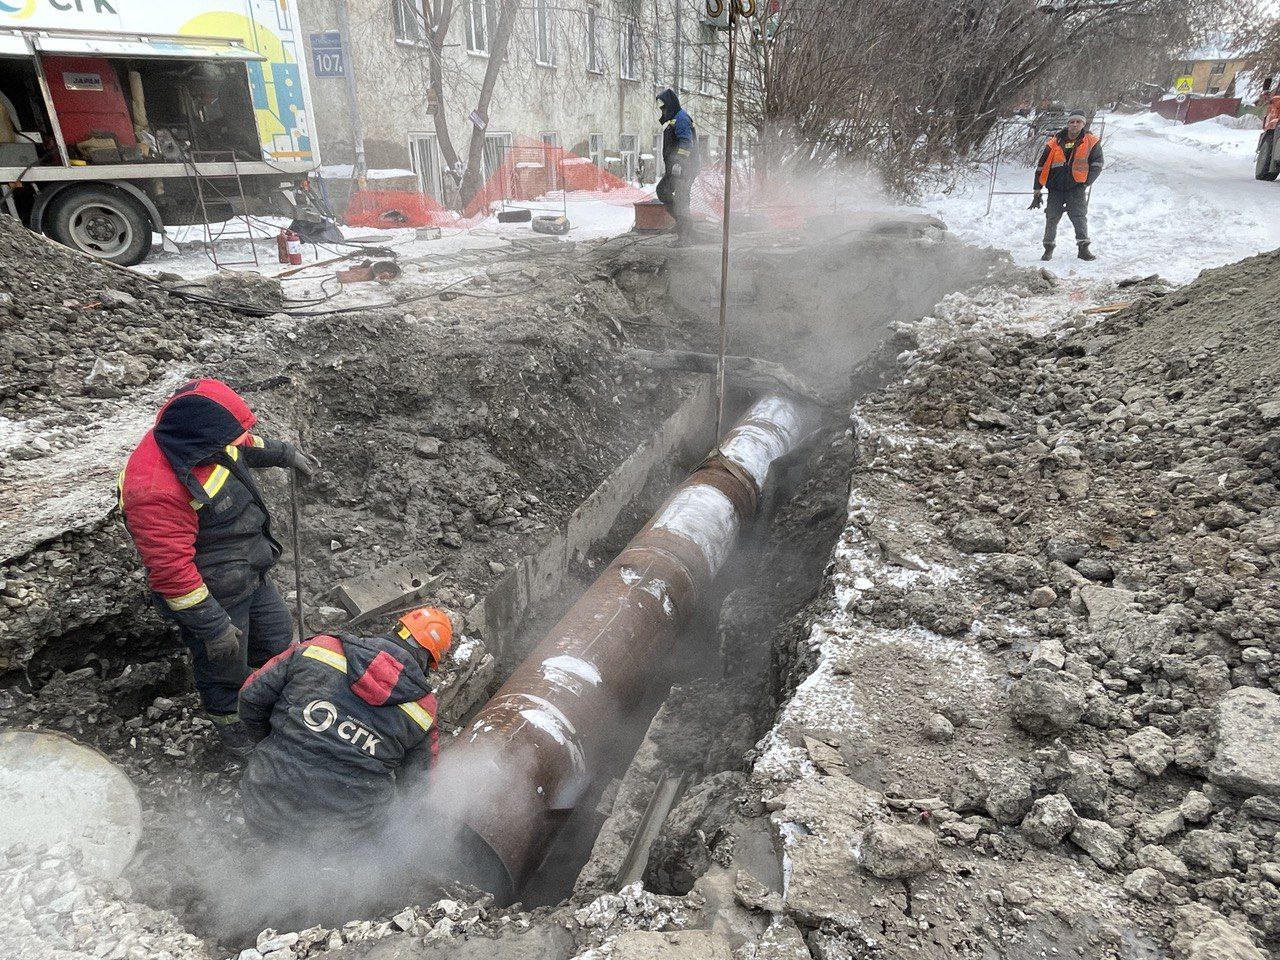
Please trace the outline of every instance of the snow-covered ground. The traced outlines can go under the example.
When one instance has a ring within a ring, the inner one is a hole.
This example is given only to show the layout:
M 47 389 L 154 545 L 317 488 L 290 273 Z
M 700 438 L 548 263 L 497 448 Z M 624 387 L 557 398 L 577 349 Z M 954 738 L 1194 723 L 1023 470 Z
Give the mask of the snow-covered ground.
M 1065 217 L 1060 225 L 1054 271 L 1105 280 L 1156 273 L 1172 281 L 1187 282 L 1203 270 L 1280 246 L 1280 183 L 1259 182 L 1253 178 L 1253 157 L 1259 130 L 1239 129 L 1217 119 L 1184 126 L 1147 113 L 1106 116 L 1103 131 L 1106 168 L 1091 192 L 1090 233 L 1098 260 L 1091 264 L 1076 259 L 1071 226 Z M 1032 171 L 1029 166 L 1002 162 L 995 187 L 996 191 L 1022 191 L 1021 195 L 995 195 L 988 215 L 989 167 L 949 192 L 926 195 L 920 207 L 942 218 L 955 233 L 966 240 L 1010 250 L 1018 264 L 1036 264 L 1042 251 L 1043 211 L 1026 209 L 1031 199 Z
M 303 270 L 292 274 L 293 268 L 278 263 L 276 235 L 289 222 L 281 218 L 254 218 L 249 230 L 242 219 L 213 225 L 219 263 L 223 269 L 258 272 L 272 278 L 286 272 L 284 292 L 288 299 L 307 304 L 323 299 L 323 308 L 381 303 L 392 299 L 393 293 L 377 282 L 346 285 L 338 295 L 333 273 L 365 259 L 380 259 L 376 251 L 366 254 L 360 247 L 330 244 L 302 245 Z M 389 248 L 406 273 L 393 284 L 401 294 L 414 285 L 436 286 L 460 280 L 477 273 L 476 256 L 490 250 L 520 245 L 520 241 L 556 239 L 532 231 L 529 222 L 502 224 L 493 215 L 459 226 L 436 229 L 341 227 L 344 237 L 354 244 Z M 614 237 L 630 231 L 635 220 L 632 205 L 622 196 L 571 193 L 562 207 L 572 225 L 564 240 L 573 241 Z M 215 265 L 206 246 L 204 225 L 168 228 L 164 251 L 158 242 L 147 260 L 135 269 L 152 274 L 169 273 L 191 280 L 214 273 Z M 559 198 L 525 204 L 535 216 L 560 214 L 562 208 Z M 344 253 L 353 255 L 345 262 L 332 262 Z

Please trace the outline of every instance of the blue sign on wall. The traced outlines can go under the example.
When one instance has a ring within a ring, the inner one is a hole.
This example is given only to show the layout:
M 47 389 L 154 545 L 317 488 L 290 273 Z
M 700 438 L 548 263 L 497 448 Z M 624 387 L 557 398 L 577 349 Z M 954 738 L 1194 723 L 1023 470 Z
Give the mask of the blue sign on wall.
M 344 78 L 345 74 L 341 35 L 339 31 L 326 31 L 310 34 L 312 73 L 315 78 Z

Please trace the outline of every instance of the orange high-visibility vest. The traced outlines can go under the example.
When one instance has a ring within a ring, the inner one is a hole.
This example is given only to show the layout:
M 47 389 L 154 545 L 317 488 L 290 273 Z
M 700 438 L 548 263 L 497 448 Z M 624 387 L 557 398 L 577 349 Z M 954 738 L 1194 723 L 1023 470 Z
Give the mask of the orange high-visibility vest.
M 1081 184 L 1085 183 L 1088 177 L 1089 157 L 1093 147 L 1099 143 L 1099 138 L 1091 133 L 1082 133 L 1071 162 L 1071 171 L 1074 181 Z M 1046 186 L 1050 170 L 1066 163 L 1066 155 L 1056 136 L 1051 136 L 1047 142 L 1048 154 L 1039 174 L 1038 182 L 1041 187 Z

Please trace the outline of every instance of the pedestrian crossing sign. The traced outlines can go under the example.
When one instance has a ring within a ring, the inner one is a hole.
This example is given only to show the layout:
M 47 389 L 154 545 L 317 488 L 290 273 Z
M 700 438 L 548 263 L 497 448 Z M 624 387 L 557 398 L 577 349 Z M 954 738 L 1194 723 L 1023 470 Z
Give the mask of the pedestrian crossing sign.
M 1194 85 L 1194 80 L 1192 76 L 1188 75 L 1177 77 L 1174 83 L 1174 89 L 1179 93 L 1189 93 L 1193 91 Z

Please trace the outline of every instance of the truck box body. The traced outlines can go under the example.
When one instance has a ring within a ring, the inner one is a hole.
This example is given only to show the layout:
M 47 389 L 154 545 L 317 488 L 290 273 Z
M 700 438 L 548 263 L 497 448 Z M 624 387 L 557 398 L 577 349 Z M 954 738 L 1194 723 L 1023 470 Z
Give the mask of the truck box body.
M 310 125 L 305 56 L 295 0 L 0 0 L 0 56 L 30 56 L 14 32 L 52 31 L 61 36 L 36 38 L 35 47 L 52 55 L 171 57 L 224 56 L 200 43 L 202 38 L 223 38 L 241 41 L 245 49 L 264 58 L 245 62 L 264 158 L 288 162 L 291 169 L 312 168 L 319 162 Z M 70 31 L 92 32 L 96 37 L 75 38 Z

